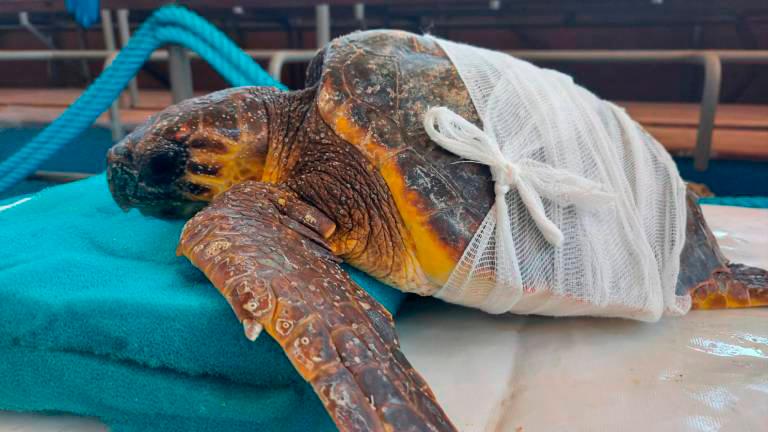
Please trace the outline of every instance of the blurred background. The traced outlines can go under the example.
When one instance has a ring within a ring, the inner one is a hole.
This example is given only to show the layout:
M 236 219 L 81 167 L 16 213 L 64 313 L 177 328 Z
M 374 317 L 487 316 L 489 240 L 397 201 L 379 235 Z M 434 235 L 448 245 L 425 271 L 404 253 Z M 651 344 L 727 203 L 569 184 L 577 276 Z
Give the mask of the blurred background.
M 428 32 L 446 38 L 504 51 L 572 75 L 576 81 L 602 97 L 621 104 L 674 154 L 684 178 L 706 183 L 717 195 L 768 195 L 768 3 L 764 0 L 669 0 L 423 1 L 419 0 L 310 2 L 306 1 L 189 0 L 177 2 L 203 15 L 258 61 L 269 72 L 292 89 L 302 88 L 306 67 L 317 48 L 332 38 L 360 29 L 395 28 L 418 33 Z M 61 1 L 53 0 L 0 0 L 0 161 L 15 151 L 53 120 L 89 85 L 142 22 L 165 2 L 143 0 Z M 46 162 L 35 175 L 2 193 L 2 198 L 102 171 L 104 150 L 152 113 L 175 101 L 229 86 L 207 63 L 179 48 L 168 53 L 157 51 L 111 111 L 102 115 L 93 127 Z

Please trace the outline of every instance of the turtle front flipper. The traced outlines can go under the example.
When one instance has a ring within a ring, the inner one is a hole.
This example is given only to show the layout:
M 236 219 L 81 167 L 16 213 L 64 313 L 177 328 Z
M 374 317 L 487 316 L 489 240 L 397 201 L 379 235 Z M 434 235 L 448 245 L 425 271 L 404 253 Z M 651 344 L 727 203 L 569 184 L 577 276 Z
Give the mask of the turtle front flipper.
M 391 316 L 381 305 L 352 281 L 339 265 L 339 258 L 333 255 L 325 241 L 334 232 L 335 224 L 319 210 L 303 202 L 292 192 L 265 183 L 245 182 L 222 194 L 186 224 L 179 245 L 179 252 L 201 269 L 232 306 L 248 337 L 254 340 L 263 328 L 281 345 L 297 370 L 313 387 L 340 431 L 455 431 L 428 386 L 401 353 Z

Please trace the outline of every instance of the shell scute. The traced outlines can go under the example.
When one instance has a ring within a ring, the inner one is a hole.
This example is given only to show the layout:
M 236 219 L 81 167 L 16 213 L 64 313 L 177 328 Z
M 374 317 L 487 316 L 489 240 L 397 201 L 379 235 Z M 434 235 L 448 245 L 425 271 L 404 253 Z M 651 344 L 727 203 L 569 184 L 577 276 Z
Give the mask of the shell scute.
M 429 191 L 425 194 L 420 194 L 421 202 L 418 203 L 426 215 L 461 203 L 461 198 L 459 194 L 441 172 L 426 159 L 410 147 L 395 155 L 395 161 L 402 171 L 405 187 L 410 190 Z
M 493 203 L 493 189 L 489 169 L 478 164 L 455 164 L 462 159 L 433 143 L 425 133 L 422 122 L 426 111 L 432 106 L 445 106 L 477 125 L 481 124 L 471 99 L 455 67 L 434 40 L 401 31 L 371 31 L 352 34 L 332 41 L 323 54 L 323 66 L 318 89 L 317 106 L 321 119 L 340 137 L 358 149 L 378 171 L 387 185 L 415 248 L 414 253 L 428 277 L 438 286 L 443 284 L 473 236 L 468 227 L 478 227 Z M 455 217 L 465 217 L 469 220 L 459 220 Z
M 396 58 L 372 54 L 361 50 L 345 63 L 343 70 L 344 81 L 352 96 L 382 112 L 390 115 L 395 114 L 398 107 L 398 81 L 399 73 Z

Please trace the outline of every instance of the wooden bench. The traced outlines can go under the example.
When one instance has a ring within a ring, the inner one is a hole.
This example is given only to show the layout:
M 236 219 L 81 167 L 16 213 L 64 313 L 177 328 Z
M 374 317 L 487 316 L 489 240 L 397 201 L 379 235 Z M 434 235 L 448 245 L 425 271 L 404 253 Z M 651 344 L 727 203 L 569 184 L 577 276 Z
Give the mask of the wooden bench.
M 18 89 L 0 88 L 0 125 L 47 124 L 54 120 L 82 93 L 82 89 L 42 89 L 38 88 L 24 89 Z M 125 108 L 127 104 L 121 104 L 120 117 L 121 122 L 126 128 L 130 129 L 143 123 L 148 117 L 172 103 L 170 93 L 165 91 L 158 91 L 146 90 L 141 92 L 138 106 L 134 108 Z M 109 118 L 107 113 L 103 113 L 95 123 L 102 127 L 109 127 Z
M 712 147 L 713 158 L 764 160 L 768 160 L 768 105 L 752 105 L 720 104 L 717 109 Z M 616 103 L 626 108 L 628 113 L 641 124 L 674 155 L 691 155 L 695 146 L 698 124 L 699 104 L 630 102 L 621 101 Z
M 721 104 L 717 111 L 712 149 L 714 158 L 727 158 L 768 160 L 768 105 L 743 105 Z M 632 102 L 622 101 L 616 103 L 626 108 L 629 114 L 645 127 L 674 155 L 691 155 L 695 146 L 699 112 L 699 104 Z M 50 124 L 82 91 L 78 89 L 0 89 L 0 125 L 38 124 Z M 152 114 L 171 104 L 171 94 L 164 91 L 142 90 L 137 108 L 123 108 L 120 113 L 121 121 L 126 127 L 131 128 L 142 123 Z M 104 113 L 96 123 L 108 128 L 108 117 Z

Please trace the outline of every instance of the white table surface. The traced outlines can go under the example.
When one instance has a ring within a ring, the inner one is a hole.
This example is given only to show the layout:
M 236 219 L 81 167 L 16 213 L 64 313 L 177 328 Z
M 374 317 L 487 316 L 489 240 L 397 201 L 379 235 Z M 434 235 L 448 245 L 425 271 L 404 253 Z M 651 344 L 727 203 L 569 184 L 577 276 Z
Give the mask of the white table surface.
M 431 300 L 417 308 L 406 306 L 397 321 L 404 352 L 431 385 L 444 408 L 460 430 L 473 432 L 598 431 L 768 431 L 768 308 L 718 311 L 697 311 L 680 318 L 664 318 L 660 323 L 650 324 L 611 319 L 493 316 Z M 768 268 L 768 210 L 705 206 L 704 213 L 721 243 L 725 254 L 735 261 Z M 106 430 L 97 420 L 66 416 L 45 416 L 0 412 L 0 432 L 92 432 Z

